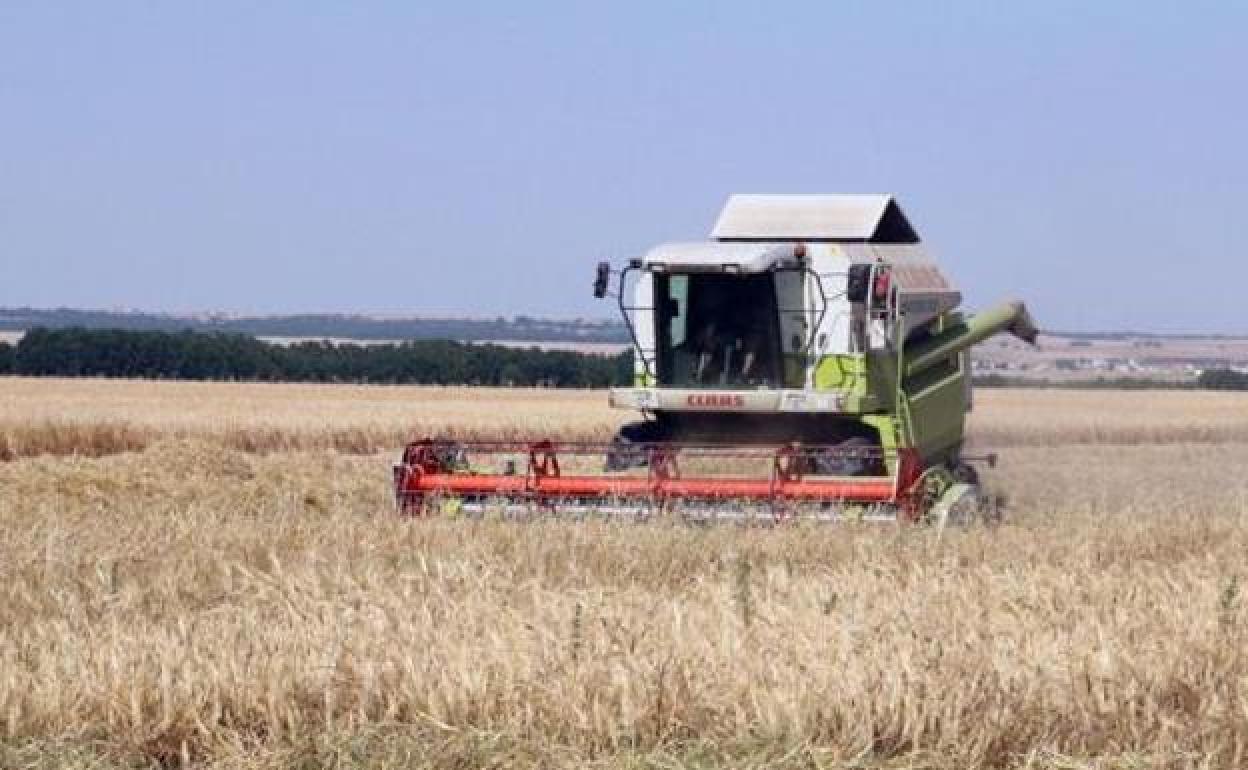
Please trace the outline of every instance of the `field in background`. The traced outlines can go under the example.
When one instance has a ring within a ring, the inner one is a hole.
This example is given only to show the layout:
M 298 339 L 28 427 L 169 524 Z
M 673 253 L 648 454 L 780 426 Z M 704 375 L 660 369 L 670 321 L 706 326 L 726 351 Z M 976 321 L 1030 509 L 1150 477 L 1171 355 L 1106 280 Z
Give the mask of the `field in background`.
M 31 328 L 135 329 L 241 333 L 280 343 L 327 339 L 355 344 L 422 339 L 453 339 L 529 347 L 615 353 L 627 348 L 629 339 L 627 328 L 619 318 L 596 320 L 513 318 L 414 318 L 323 314 L 249 317 L 215 313 L 176 315 L 130 311 L 0 308 L 0 338 Z M 1201 370 L 1209 368 L 1248 368 L 1248 336 L 1159 334 L 1124 332 L 1045 334 L 1037 349 L 1006 336 L 976 346 L 973 357 L 976 374 L 1026 380 L 1064 383 L 1096 380 L 1100 378 L 1193 383 Z
M 387 482 L 394 449 L 410 435 L 454 428 L 461 435 L 603 437 L 628 414 L 607 409 L 599 392 L 0 379 L 0 553 L 0 767 L 195 765 L 222 767 L 549 766 L 1014 767 L 1061 768 L 1242 767 L 1248 746 L 1248 619 L 1242 595 L 1248 549 L 1248 479 L 1233 470 L 1248 462 L 1248 396 L 1221 393 L 978 391 L 972 431 L 976 445 L 1002 452 L 989 484 L 1009 494 L 1009 515 L 1002 527 L 939 534 L 920 528 L 740 528 L 398 520 L 391 513 Z
M 330 448 L 357 454 L 396 449 L 412 438 L 446 431 L 462 438 L 509 438 L 557 431 L 571 439 L 608 438 L 623 415 L 606 407 L 604 393 L 591 391 L 489 388 L 291 384 L 244 384 L 64 379 L 0 378 L 0 457 L 79 453 L 98 456 L 128 449 L 140 449 L 164 438 L 192 439 L 248 451 L 276 451 Z
M 333 449 L 357 454 L 396 449 L 412 438 L 443 433 L 467 439 L 554 436 L 567 440 L 606 440 L 631 413 L 608 408 L 605 392 L 588 390 L 295 384 L 246 384 L 38 378 L 0 378 L 0 459 L 46 454 L 82 454 L 96 456 L 143 448 L 166 438 L 193 439 L 240 450 L 269 452 L 302 449 Z M 1248 396 L 1226 392 L 1180 391 L 1085 391 L 990 389 L 977 389 L 970 424 L 971 443 L 978 448 L 1063 444 L 1116 444 L 1206 442 L 1248 442 Z

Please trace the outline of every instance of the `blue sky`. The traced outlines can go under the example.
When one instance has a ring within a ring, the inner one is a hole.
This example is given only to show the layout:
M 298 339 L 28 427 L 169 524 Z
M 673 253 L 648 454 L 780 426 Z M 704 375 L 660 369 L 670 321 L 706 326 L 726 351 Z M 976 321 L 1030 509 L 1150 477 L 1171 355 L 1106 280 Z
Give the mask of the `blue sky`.
M 261 312 L 328 311 L 407 314 L 607 316 L 611 309 L 588 296 L 593 263 L 602 258 L 621 260 L 663 240 L 703 237 L 731 192 L 894 192 L 973 307 L 1020 295 L 1047 328 L 1248 331 L 1245 202 L 1248 197 L 1248 3 L 1022 2 L 601 3 L 85 2 L 2 0 L 0 4 L 0 305 L 134 307 L 151 310 Z

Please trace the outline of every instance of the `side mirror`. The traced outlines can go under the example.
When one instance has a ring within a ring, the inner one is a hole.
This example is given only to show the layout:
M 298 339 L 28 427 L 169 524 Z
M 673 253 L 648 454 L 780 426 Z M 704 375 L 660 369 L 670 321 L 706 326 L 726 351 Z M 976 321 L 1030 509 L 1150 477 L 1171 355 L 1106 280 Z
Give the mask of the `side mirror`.
M 609 283 L 610 271 L 610 266 L 608 262 L 599 262 L 596 268 L 595 279 L 593 285 L 593 296 L 598 299 L 604 298 L 607 293 Z

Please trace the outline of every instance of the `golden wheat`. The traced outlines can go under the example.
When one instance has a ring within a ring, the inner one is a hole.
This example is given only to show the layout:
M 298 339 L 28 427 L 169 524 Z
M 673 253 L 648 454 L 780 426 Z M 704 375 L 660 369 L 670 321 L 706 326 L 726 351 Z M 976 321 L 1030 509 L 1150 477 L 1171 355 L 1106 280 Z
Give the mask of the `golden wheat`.
M 608 409 L 603 392 L 592 391 L 489 388 L 259 384 L 12 378 L 0 378 L 0 459 L 43 454 L 81 454 L 96 456 L 142 448 L 166 438 L 192 438 L 247 451 L 273 451 L 328 448 L 357 453 L 392 450 L 417 437 L 446 434 L 464 438 L 505 439 L 553 435 L 570 440 L 606 439 L 623 419 L 623 413 Z
M 438 435 L 483 439 L 554 437 L 566 440 L 605 440 L 632 414 L 608 408 L 602 391 L 448 387 L 214 383 L 0 377 L 0 460 L 43 454 L 97 456 L 145 448 L 154 442 L 171 438 L 197 439 L 227 447 L 260 452 L 327 448 L 352 453 L 392 451 L 413 438 Z M 1062 444 L 1132 444 L 1248 442 L 1248 398 L 1242 394 L 1192 391 L 1091 391 L 980 389 L 970 420 L 970 441 L 977 447 L 1002 447 Z
M 387 455 L 240 446 L 223 429 L 312 437 L 321 418 L 338 430 L 383 428 L 386 416 L 468 421 L 478 430 L 559 426 L 560 415 L 591 433 L 624 416 L 598 411 L 598 394 L 410 389 L 55 382 L 44 404 L 30 381 L 0 381 L 8 426 L 111 424 L 142 436 L 142 449 L 105 456 L 23 457 L 0 466 L 0 766 L 412 767 L 437 766 L 1129 767 L 1239 767 L 1248 743 L 1248 618 L 1241 595 L 1248 541 L 1248 481 L 1234 472 L 1248 457 L 1237 433 L 1212 430 L 1246 402 L 1197 394 L 981 393 L 974 427 L 1011 446 L 988 482 L 1010 495 L 1009 517 L 999 528 L 938 533 L 920 528 L 788 527 L 773 530 L 594 523 L 403 520 L 391 514 Z M 1089 443 L 1072 447 L 1033 446 L 1035 430 L 1057 443 L 1063 429 Z M 1191 437 L 1177 418 L 1187 410 L 1207 431 Z

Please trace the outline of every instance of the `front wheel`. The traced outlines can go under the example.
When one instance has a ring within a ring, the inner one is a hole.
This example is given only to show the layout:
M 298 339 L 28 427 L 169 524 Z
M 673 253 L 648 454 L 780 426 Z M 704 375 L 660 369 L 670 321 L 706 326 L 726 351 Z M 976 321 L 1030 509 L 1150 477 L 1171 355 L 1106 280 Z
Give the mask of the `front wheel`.
M 663 441 L 662 431 L 658 423 L 653 421 L 638 421 L 624 424 L 613 437 L 604 460 L 604 470 L 608 472 L 627 470 L 633 468 L 647 467 L 648 462 L 648 453 L 645 446 Z

